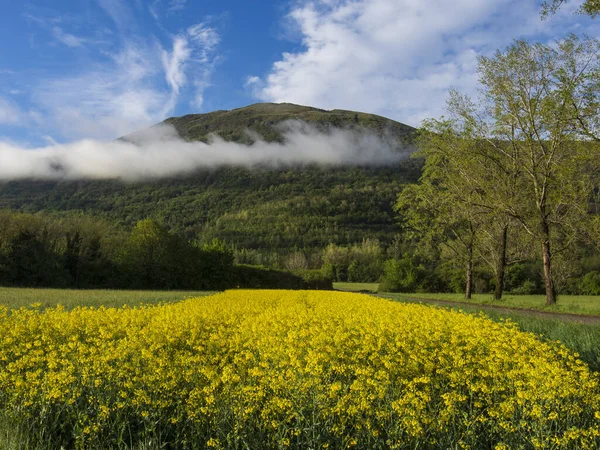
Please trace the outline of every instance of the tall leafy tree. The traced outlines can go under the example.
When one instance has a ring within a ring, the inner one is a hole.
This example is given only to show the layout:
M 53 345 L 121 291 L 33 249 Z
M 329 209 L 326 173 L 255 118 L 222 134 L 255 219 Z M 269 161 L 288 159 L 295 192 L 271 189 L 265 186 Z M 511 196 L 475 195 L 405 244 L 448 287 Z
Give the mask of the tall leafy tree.
M 504 52 L 497 52 L 492 58 L 480 57 L 478 70 L 482 87 L 480 101 L 476 106 L 467 98 L 454 93 L 452 109 L 469 126 L 474 137 L 487 144 L 480 147 L 475 161 L 480 168 L 489 168 L 490 182 L 482 185 L 486 206 L 519 222 L 525 231 L 540 244 L 547 304 L 555 304 L 557 297 L 553 264 L 553 253 L 567 247 L 577 237 L 588 217 L 588 201 L 597 183 L 598 163 L 594 124 L 599 112 L 596 96 L 600 66 L 598 56 L 600 47 L 598 41 L 570 36 L 553 46 L 517 41 Z
M 470 299 L 473 291 L 473 278 L 476 240 L 479 224 L 478 212 L 465 203 L 459 200 L 456 192 L 444 185 L 442 180 L 447 176 L 443 169 L 444 164 L 436 160 L 437 155 L 431 154 L 426 163 L 423 175 L 417 184 L 407 186 L 400 194 L 395 207 L 402 217 L 404 232 L 419 241 L 421 245 L 437 247 L 451 255 L 453 260 L 458 261 L 465 271 L 465 298 Z

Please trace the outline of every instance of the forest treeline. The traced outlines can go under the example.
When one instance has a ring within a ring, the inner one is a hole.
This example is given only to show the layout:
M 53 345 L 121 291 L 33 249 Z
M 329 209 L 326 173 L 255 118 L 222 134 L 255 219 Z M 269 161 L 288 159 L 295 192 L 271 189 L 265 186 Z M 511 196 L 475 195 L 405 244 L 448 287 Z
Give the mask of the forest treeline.
M 262 267 L 234 264 L 233 251 L 217 239 L 201 244 L 170 231 L 166 227 L 151 219 L 140 220 L 129 232 L 100 218 L 82 215 L 72 215 L 65 217 L 5 211 L 0 211 L 0 286 L 78 288 L 197 290 L 217 290 L 240 287 L 265 288 L 310 288 L 331 289 L 331 282 L 317 271 L 299 270 L 292 273 Z
M 130 230 L 97 217 L 78 214 L 59 216 L 42 213 L 32 214 L 2 210 L 0 214 L 0 286 L 79 288 L 216 290 L 239 287 L 266 288 L 311 288 L 330 289 L 333 281 L 366 282 L 380 282 L 380 291 L 411 292 L 460 292 L 464 290 L 465 269 L 453 255 L 444 250 L 444 245 L 427 245 L 407 230 L 388 245 L 376 239 L 366 239 L 359 243 L 348 245 L 330 244 L 324 248 L 299 248 L 284 252 L 237 248 L 217 239 L 204 243 L 188 239 L 151 219 L 141 220 Z M 572 249 L 576 256 L 569 260 L 559 259 L 560 268 L 558 282 L 562 293 L 600 295 L 600 256 L 594 249 L 581 242 Z M 522 253 L 522 258 L 508 264 L 503 284 L 505 290 L 514 294 L 539 294 L 545 292 L 541 264 L 533 251 Z M 494 291 L 496 281 L 492 265 L 476 264 L 473 273 L 472 292 L 485 293 Z

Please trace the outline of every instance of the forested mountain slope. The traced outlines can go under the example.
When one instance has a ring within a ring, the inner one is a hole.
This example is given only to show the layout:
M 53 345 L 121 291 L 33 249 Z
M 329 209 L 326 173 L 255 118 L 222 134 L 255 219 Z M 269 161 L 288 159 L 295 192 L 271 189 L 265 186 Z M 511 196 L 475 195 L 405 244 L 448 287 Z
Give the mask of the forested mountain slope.
M 420 174 L 420 161 L 406 158 L 394 165 L 363 167 L 320 167 L 313 164 L 295 168 L 221 168 L 199 171 L 195 174 L 129 184 L 118 180 L 56 181 L 23 180 L 0 183 L 0 207 L 29 212 L 41 211 L 61 213 L 79 211 L 108 218 L 128 228 L 141 218 L 155 218 L 174 230 L 204 241 L 218 237 L 237 247 L 283 251 L 294 248 L 324 247 L 329 243 L 348 244 L 372 237 L 389 243 L 395 231 L 395 220 L 391 205 L 404 184 L 415 182 Z M 399 151 L 406 151 L 414 132 L 413 128 L 378 116 L 348 111 L 328 111 L 288 104 L 260 104 L 229 111 L 218 111 L 206 114 L 191 115 L 167 120 L 185 140 L 207 140 L 212 133 L 236 142 L 251 144 L 253 134 L 246 131 L 258 132 L 267 142 L 283 139 L 277 124 L 291 120 L 302 120 L 321 130 L 336 128 L 349 129 L 366 128 L 397 140 Z M 135 133 L 124 138 L 135 141 Z

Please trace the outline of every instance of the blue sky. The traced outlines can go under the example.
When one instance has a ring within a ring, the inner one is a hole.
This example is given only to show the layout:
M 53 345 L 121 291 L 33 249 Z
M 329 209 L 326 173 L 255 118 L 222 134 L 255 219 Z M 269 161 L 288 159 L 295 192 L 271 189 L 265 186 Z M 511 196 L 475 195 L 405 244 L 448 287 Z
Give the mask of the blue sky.
M 598 22 L 574 13 L 580 1 L 570 0 L 557 15 L 543 22 L 539 17 L 539 0 L 297 0 L 290 1 L 228 0 L 69 0 L 12 2 L 0 2 L 0 141 L 26 148 L 90 139 L 111 139 L 162 120 L 170 116 L 234 108 L 261 101 L 290 102 L 331 109 L 340 108 L 376 113 L 416 126 L 422 119 L 442 114 L 447 91 L 451 86 L 475 95 L 477 86 L 476 55 L 489 55 L 518 38 L 549 43 L 570 33 L 597 35 Z

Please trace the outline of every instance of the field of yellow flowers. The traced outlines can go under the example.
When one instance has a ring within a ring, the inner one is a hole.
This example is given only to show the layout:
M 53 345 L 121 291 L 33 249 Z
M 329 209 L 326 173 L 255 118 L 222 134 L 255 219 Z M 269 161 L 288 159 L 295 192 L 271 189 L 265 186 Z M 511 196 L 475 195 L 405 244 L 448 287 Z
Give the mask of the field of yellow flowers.
M 600 394 L 597 375 L 559 343 L 545 343 L 507 323 L 495 323 L 485 318 L 412 304 L 401 304 L 360 294 L 310 291 L 235 291 L 169 304 L 128 308 L 26 309 L 0 311 L 0 407 L 5 420 L 26 435 L 34 448 L 123 448 L 332 449 L 351 448 L 370 449 L 461 448 L 469 449 L 600 448 Z

